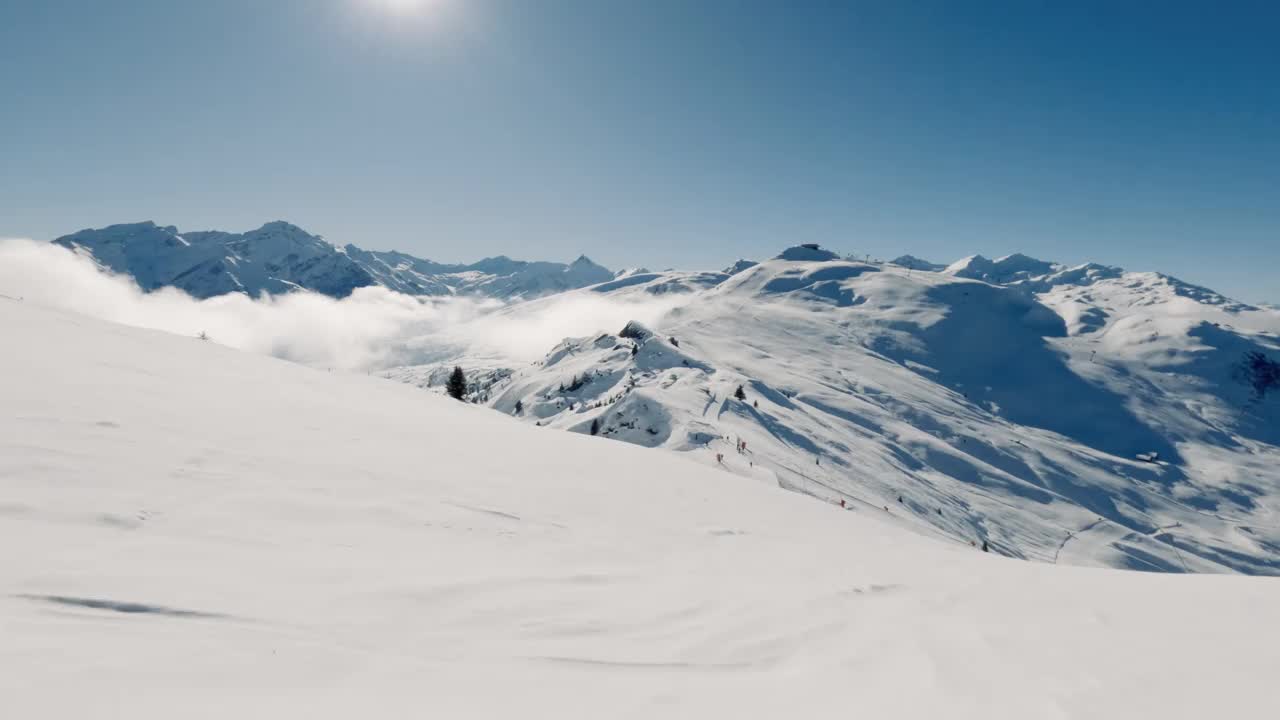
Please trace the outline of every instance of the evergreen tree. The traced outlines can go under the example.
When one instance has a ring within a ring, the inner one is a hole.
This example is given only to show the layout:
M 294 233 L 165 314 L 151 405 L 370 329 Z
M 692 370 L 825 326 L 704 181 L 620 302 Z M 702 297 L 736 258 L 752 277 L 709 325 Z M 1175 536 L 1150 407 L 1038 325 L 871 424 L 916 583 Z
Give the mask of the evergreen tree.
M 465 373 L 460 366 L 455 366 L 446 384 L 446 391 L 449 396 L 461 401 L 463 400 L 467 390 L 467 385 Z
M 745 401 L 746 398 L 743 386 L 739 385 L 736 390 L 734 396 L 737 400 L 741 401 Z
M 517 400 L 515 406 L 514 411 L 516 415 L 522 414 L 524 409 L 522 400 Z
M 590 435 L 594 436 L 598 435 L 600 429 L 599 424 L 598 418 L 594 418 L 592 422 L 590 429 Z

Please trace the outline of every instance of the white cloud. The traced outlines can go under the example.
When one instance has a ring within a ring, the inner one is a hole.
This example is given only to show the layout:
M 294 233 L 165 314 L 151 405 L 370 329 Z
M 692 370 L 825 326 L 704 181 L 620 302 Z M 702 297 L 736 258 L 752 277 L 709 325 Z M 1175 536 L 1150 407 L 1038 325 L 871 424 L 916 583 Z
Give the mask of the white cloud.
M 592 293 L 571 293 L 508 307 L 495 300 L 464 298 L 416 298 L 377 287 L 359 289 L 349 297 L 340 300 L 305 292 L 253 299 L 239 294 L 200 300 L 172 288 L 146 294 L 129 278 L 102 271 L 93 261 L 60 246 L 19 239 L 0 239 L 0 294 L 125 324 L 190 335 L 203 332 L 224 345 L 316 366 L 360 370 L 443 361 L 460 354 L 490 357 L 496 362 L 524 363 L 538 358 L 564 337 L 588 335 L 603 330 L 617 332 L 630 318 L 653 324 L 680 301 L 667 298 L 638 303 L 621 301 Z

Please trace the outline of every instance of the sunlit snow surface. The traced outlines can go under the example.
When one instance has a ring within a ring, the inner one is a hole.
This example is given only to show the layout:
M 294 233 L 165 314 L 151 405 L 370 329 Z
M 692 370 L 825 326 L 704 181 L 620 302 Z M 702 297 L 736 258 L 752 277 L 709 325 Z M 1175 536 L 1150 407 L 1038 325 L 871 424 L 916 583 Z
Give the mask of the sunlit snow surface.
M 848 511 L 671 454 L 513 422 L 493 412 L 374 378 L 327 373 L 202 342 L 0 299 L 0 399 L 0 715 L 7 718 L 490 717 L 654 718 L 767 717 L 1135 718 L 1263 717 L 1274 705 L 1280 587 L 1272 578 L 1159 575 L 1018 562 L 902 530 L 885 511 Z

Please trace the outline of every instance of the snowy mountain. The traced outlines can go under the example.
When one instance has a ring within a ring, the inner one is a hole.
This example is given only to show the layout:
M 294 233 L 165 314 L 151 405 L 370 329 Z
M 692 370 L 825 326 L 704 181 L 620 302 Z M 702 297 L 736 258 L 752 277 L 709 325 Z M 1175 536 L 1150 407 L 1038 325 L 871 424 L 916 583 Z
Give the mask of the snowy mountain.
M 752 483 L 731 445 L 724 465 L 700 453 L 676 455 L 540 428 L 374 378 L 320 371 L 203 342 L 0 298 L 0 325 L 13 352 L 0 353 L 0 638 L 0 705 L 6 717 L 248 718 L 252 717 L 679 718 L 1140 718 L 1265 717 L 1280 651 L 1269 629 L 1280 625 L 1280 586 L 1269 578 L 1163 576 L 1022 563 L 908 532 L 912 514 L 854 505 L 848 512 L 771 486 L 781 455 Z M 621 369 L 636 341 L 637 388 L 610 407 L 644 434 L 657 415 L 640 416 L 642 398 L 672 414 L 671 437 L 688 438 L 689 401 L 704 383 L 718 395 L 698 421 L 751 434 L 750 449 L 763 457 L 771 433 L 798 446 L 809 432 L 827 464 L 836 464 L 836 436 L 868 463 L 845 473 L 880 471 L 893 451 L 865 439 L 896 433 L 903 467 L 964 497 L 1013 500 L 1034 492 L 1057 508 L 1070 477 L 1043 491 L 1015 482 L 1020 457 L 1040 470 L 1098 455 L 1041 431 L 1017 431 L 1035 451 L 1006 447 L 1013 427 L 895 359 L 936 350 L 913 326 L 972 301 L 1005 291 L 941 276 L 909 284 L 889 268 L 771 261 L 731 284 L 692 294 L 712 310 L 690 307 L 655 334 L 568 344 L 540 370 L 569 373 L 589 352 Z M 758 379 L 748 369 L 790 343 L 847 340 L 849 348 Z M 928 460 L 947 470 L 968 462 L 986 481 L 972 492 L 923 469 Z M 950 432 L 989 427 L 986 451 L 953 447 Z M 1144 479 L 1116 502 L 1158 504 Z M 1177 471 L 1105 460 L 1155 479 Z M 1079 533 L 1078 545 L 1100 541 L 1109 526 Z M 604 380 L 574 390 L 585 398 L 604 391 Z M 725 400 L 741 378 L 749 401 Z M 737 298 L 758 301 L 735 314 L 724 312 Z M 874 315 L 864 324 L 848 314 L 859 308 Z M 871 496 L 870 479 L 848 487 Z M 523 374 L 507 392 L 537 381 Z M 916 392 L 890 403 L 889 391 Z M 914 485 L 909 502 L 927 502 Z
M 1001 284 L 1047 275 L 1060 269 L 1056 264 L 1036 259 L 1020 254 L 1015 254 L 992 261 L 978 254 L 957 261 L 946 268 L 942 272 L 959 277 L 981 280 L 992 283 Z
M 342 298 L 356 288 L 374 284 L 374 278 L 359 265 L 321 239 L 285 222 L 273 222 L 249 233 L 197 232 L 180 234 L 176 227 L 144 223 L 111 226 L 100 230 L 85 230 L 59 238 L 53 242 L 86 253 L 110 270 L 132 276 L 145 291 L 173 286 L 199 298 L 240 291 L 255 296 L 263 292 L 276 294 L 303 288 Z
M 526 422 L 684 452 L 737 473 L 846 504 L 874 508 L 929 533 L 989 546 L 1005 555 L 1042 561 L 1166 571 L 1280 573 L 1280 386 L 1263 393 L 1240 372 L 1250 356 L 1280 359 L 1280 313 L 1231 301 L 1166 276 L 1091 265 L 1068 268 L 1018 255 L 991 262 L 976 256 L 937 271 L 843 260 L 803 246 L 734 274 L 648 273 L 573 292 L 631 299 L 680 291 L 687 300 L 650 329 L 603 328 L 593 335 L 565 340 L 536 363 L 495 366 L 493 359 L 449 358 L 474 369 L 474 397 Z M 426 387 L 440 383 L 439 367 L 391 370 L 391 376 Z M 548 303 L 569 302 L 571 294 L 508 307 L 504 312 L 533 319 Z
M 256 296 L 264 292 L 275 294 L 304 289 L 335 297 L 345 297 L 357 288 L 378 285 L 409 295 L 477 295 L 504 299 L 531 298 L 612 280 L 615 274 L 582 255 L 571 264 L 519 261 L 504 257 L 489 258 L 470 265 L 442 264 L 397 252 L 365 251 L 351 244 L 341 249 L 287 222 L 273 222 L 248 233 L 204 232 L 179 232 L 177 228 L 148 222 L 81 231 L 53 241 L 86 254 L 107 269 L 132 276 L 145 291 L 174 286 L 200 299 L 235 292 Z
M 935 271 L 945 270 L 946 266 L 933 263 L 911 255 L 903 255 L 889 262 L 892 264 L 912 269 Z
M 148 289 L 191 278 L 176 269 L 205 252 L 228 268 L 270 266 L 276 274 L 220 272 L 245 291 L 322 285 L 312 273 L 345 262 L 368 275 L 368 284 L 418 294 L 532 299 L 471 309 L 443 322 L 415 322 L 415 307 L 441 306 L 357 293 L 354 300 L 388 307 L 406 333 L 380 332 L 380 350 L 353 356 L 387 357 L 388 363 L 360 368 L 424 387 L 440 388 L 455 363 L 467 369 L 474 399 L 531 423 L 677 451 L 738 473 L 835 502 L 877 508 L 922 532 L 1036 561 L 1167 571 L 1280 573 L 1280 311 L 1241 303 L 1165 275 L 1092 264 L 1069 267 L 1017 254 L 992 260 L 975 255 L 945 267 L 908 257 L 882 264 L 847 260 L 817 246 L 797 246 L 761 264 L 741 260 L 722 272 L 630 270 L 614 275 L 583 258 L 565 266 L 491 258 L 469 266 L 442 265 L 397 254 L 336 249 L 285 224 L 242 236 L 178 232 L 150 225 L 103 230 L 90 245 L 99 264 L 129 270 Z M 485 341 L 486 332 L 537 337 L 533 352 L 514 353 Z M 254 346 L 285 358 L 308 357 L 311 340 L 277 343 L 267 338 Z M 649 328 L 623 333 L 617 309 L 635 308 Z

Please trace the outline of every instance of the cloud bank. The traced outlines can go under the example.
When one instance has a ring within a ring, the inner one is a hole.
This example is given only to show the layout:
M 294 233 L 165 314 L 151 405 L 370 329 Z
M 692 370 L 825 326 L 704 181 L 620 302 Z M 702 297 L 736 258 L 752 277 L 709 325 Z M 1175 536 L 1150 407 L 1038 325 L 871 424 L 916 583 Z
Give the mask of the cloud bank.
M 651 325 L 683 301 L 672 297 L 630 303 L 593 293 L 571 293 L 509 306 L 495 300 L 471 298 L 416 298 L 378 287 L 360 288 L 347 298 L 335 299 L 309 292 L 252 298 L 236 294 L 199 300 L 171 287 L 146 294 L 130 278 L 104 271 L 92 260 L 60 246 L 21 239 L 0 239 L 0 294 L 124 324 L 193 336 L 203 332 L 220 344 L 315 366 L 355 371 L 371 371 L 394 366 L 446 362 L 458 357 L 482 358 L 495 364 L 519 364 L 538 359 L 563 338 L 589 335 L 601 331 L 617 332 L 631 318 Z

